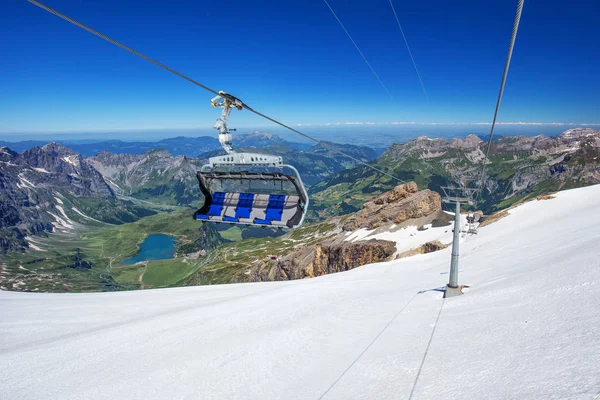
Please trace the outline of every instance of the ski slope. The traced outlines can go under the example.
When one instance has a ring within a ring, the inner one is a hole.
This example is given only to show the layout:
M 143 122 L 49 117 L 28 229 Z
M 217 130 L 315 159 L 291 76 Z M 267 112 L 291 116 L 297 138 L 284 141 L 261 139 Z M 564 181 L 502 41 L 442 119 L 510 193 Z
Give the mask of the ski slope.
M 95 294 L 39 294 L 0 292 L 0 397 L 8 399 L 390 399 L 593 399 L 600 391 L 600 185 L 558 193 L 555 199 L 530 202 L 510 211 L 510 215 L 462 241 L 459 282 L 471 286 L 463 296 L 443 300 L 441 291 L 448 278 L 450 249 L 302 281 L 243 284 Z

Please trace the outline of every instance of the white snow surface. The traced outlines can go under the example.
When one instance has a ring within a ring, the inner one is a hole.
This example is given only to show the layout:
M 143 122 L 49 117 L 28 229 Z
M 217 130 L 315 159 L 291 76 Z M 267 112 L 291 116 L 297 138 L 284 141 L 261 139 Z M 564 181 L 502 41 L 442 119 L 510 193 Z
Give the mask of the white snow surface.
M 52 294 L 0 292 L 0 384 L 2 398 L 116 399 L 498 399 L 593 399 L 600 391 L 600 208 L 597 204 L 599 185 L 557 193 L 556 199 L 530 202 L 510 211 L 510 215 L 486 227 L 461 243 L 459 282 L 471 286 L 464 296 L 443 299 L 440 290 L 448 280 L 450 249 L 306 280 L 88 294 Z
M 375 239 L 386 240 L 396 242 L 396 254 L 417 248 L 428 242 L 437 240 L 444 244 L 448 244 L 452 242 L 453 232 L 453 227 L 450 225 L 439 227 L 434 227 L 430 224 L 426 224 L 420 231 L 416 225 L 394 230 L 395 225 L 390 226 L 389 231 L 374 233 L 378 230 L 369 230 L 365 228 L 361 228 L 351 233 L 345 240 L 352 242 Z M 465 229 L 467 225 L 467 214 L 461 214 L 461 230 Z
M 51 172 L 49 172 L 43 168 L 32 167 L 32 170 L 34 170 L 41 173 L 49 174 Z

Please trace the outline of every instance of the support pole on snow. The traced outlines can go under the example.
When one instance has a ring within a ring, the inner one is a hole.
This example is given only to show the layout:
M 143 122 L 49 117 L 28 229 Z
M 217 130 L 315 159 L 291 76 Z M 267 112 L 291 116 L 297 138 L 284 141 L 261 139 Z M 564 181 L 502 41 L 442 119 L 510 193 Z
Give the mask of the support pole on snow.
M 453 238 L 452 247 L 451 266 L 448 287 L 454 289 L 458 288 L 458 275 L 459 253 L 460 227 L 460 202 L 457 201 L 454 221 Z
M 473 199 L 474 195 L 477 191 L 477 189 L 471 189 L 464 186 L 462 187 L 442 187 L 445 195 L 442 200 L 445 203 L 455 204 L 455 208 L 453 234 L 451 264 L 448 284 L 446 286 L 444 297 L 450 297 L 457 296 L 462 294 L 462 289 L 466 286 L 458 284 L 459 252 L 459 247 L 461 227 L 461 203 L 472 205 L 476 203 Z M 447 194 L 452 191 L 457 194 L 452 196 Z

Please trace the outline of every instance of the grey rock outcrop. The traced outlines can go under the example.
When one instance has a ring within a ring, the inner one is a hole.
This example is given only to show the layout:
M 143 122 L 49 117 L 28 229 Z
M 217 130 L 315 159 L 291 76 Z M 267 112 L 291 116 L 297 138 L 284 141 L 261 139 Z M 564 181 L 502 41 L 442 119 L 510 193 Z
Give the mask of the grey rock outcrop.
M 423 219 L 436 214 L 441 210 L 441 199 L 439 194 L 430 190 L 419 191 L 415 182 L 399 185 L 391 191 L 383 194 L 365 203 L 363 209 L 352 215 L 347 219 L 343 226 L 343 230 L 348 231 L 353 231 L 360 228 L 375 229 L 383 225 L 390 224 L 400 225 L 410 220 Z M 419 221 L 419 225 L 423 225 L 431 221 Z
M 315 244 L 302 246 L 273 262 L 268 262 L 253 266 L 248 273 L 248 280 L 254 281 L 286 280 L 308 278 L 353 269 L 367 264 L 391 260 L 396 252 L 396 242 L 375 239 L 367 240 L 348 240 L 350 232 L 363 228 L 376 231 L 411 225 L 421 226 L 436 223 L 443 225 L 448 224 L 448 219 L 441 209 L 440 195 L 429 190 L 419 191 L 414 181 L 398 186 L 391 191 L 383 194 L 366 203 L 362 210 L 349 216 L 344 223 L 339 222 L 338 233 Z M 420 251 L 436 251 L 436 244 L 434 243 Z

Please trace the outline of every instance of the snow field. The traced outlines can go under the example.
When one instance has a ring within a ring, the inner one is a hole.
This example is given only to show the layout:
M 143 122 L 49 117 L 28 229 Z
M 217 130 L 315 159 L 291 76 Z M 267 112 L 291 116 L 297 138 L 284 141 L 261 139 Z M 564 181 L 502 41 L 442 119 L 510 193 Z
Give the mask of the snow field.
M 557 193 L 556 199 L 530 202 L 510 211 L 510 215 L 462 241 L 459 282 L 472 286 L 465 295 L 443 300 L 440 290 L 447 283 L 451 249 L 358 268 L 350 271 L 307 280 L 93 294 L 45 294 L 0 292 L 0 387 L 5 398 L 184 399 L 460 399 L 467 398 L 508 399 L 548 398 L 593 399 L 600 390 L 600 263 L 597 251 L 600 245 L 600 185 Z

